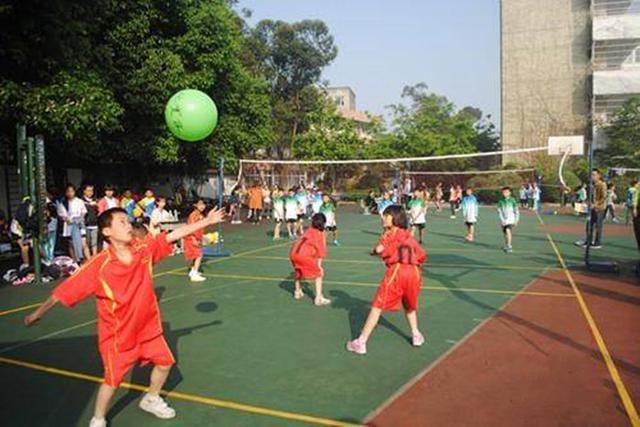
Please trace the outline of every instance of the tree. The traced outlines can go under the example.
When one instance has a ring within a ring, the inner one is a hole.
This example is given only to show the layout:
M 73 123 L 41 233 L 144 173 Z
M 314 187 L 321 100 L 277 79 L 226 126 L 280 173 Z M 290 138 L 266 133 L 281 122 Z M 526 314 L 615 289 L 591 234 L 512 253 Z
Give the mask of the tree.
M 491 115 L 489 114 L 485 116 L 481 109 L 470 106 L 466 106 L 460 112 L 467 115 L 474 120 L 474 127 L 476 131 L 476 135 L 471 142 L 478 152 L 486 152 L 501 151 L 501 144 L 499 136 L 494 125 L 491 121 Z
M 476 135 L 474 125 L 475 119 L 463 111 L 456 111 L 454 105 L 445 97 L 429 92 L 426 84 L 420 83 L 413 86 L 407 86 L 403 89 L 402 97 L 410 102 L 388 106 L 393 115 L 392 124 L 392 131 L 388 134 L 379 135 L 378 141 L 367 148 L 367 157 L 419 157 L 440 155 L 469 153 L 474 151 L 473 140 Z M 449 162 L 439 162 L 438 167 L 462 167 L 467 163 L 463 161 Z
M 597 152 L 599 162 L 605 166 L 616 166 L 634 168 L 640 168 L 640 95 L 627 99 L 621 108 L 615 115 L 609 125 L 605 128 L 606 134 L 609 140 L 605 148 Z
M 305 115 L 313 108 L 314 99 L 305 96 L 305 90 L 310 86 L 318 83 L 323 69 L 337 57 L 337 48 L 326 24 L 318 20 L 305 20 L 291 24 L 282 21 L 262 20 L 251 31 L 251 49 L 258 71 L 266 76 L 269 83 L 277 140 L 278 155 L 283 156 L 286 148 L 293 152 L 294 141 L 300 132 L 304 132 L 303 125 Z
M 233 158 L 269 144 L 274 140 L 267 82 L 246 62 L 248 49 L 241 19 L 231 8 L 229 2 L 221 0 L 180 0 L 169 2 L 151 2 L 143 0 L 98 0 L 90 2 L 64 1 L 13 0 L 7 9 L 0 10 L 0 25 L 4 28 L 0 38 L 0 119 L 5 135 L 12 135 L 15 122 L 26 122 L 31 133 L 40 132 L 46 135 L 48 153 L 58 153 L 60 158 L 133 164 L 152 169 L 156 164 L 177 165 L 194 172 L 211 165 L 215 157 L 222 155 Z M 194 144 L 178 142 L 167 130 L 162 117 L 165 103 L 173 93 L 184 88 L 196 88 L 208 93 L 217 103 L 220 114 L 219 128 L 205 140 Z
M 320 93 L 317 93 L 315 108 L 305 116 L 304 121 L 305 132 L 297 134 L 293 154 L 295 158 L 315 160 L 336 160 L 353 159 L 361 156 L 360 148 L 363 142 L 356 132 L 355 124 L 351 121 L 342 117 L 338 112 L 336 106 Z

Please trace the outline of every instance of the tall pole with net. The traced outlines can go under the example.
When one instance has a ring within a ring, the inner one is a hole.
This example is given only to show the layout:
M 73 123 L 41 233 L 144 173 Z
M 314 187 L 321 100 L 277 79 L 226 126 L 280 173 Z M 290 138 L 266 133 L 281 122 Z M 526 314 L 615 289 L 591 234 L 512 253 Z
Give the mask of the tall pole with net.
M 217 225 L 217 234 L 218 236 L 217 241 L 213 247 L 207 247 L 203 249 L 203 257 L 227 257 L 233 254 L 224 248 L 223 225 L 221 221 Z M 217 162 L 217 203 L 217 209 L 224 209 L 224 158 L 219 158 Z

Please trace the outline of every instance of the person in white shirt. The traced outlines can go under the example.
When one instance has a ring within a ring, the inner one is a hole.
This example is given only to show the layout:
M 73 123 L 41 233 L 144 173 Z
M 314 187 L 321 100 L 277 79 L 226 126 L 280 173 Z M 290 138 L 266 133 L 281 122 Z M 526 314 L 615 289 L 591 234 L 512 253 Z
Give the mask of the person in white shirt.
M 65 196 L 57 205 L 57 211 L 59 220 L 63 222 L 62 237 L 67 239 L 69 246 L 69 254 L 76 262 L 80 263 L 84 259 L 83 250 L 82 238 L 84 230 L 84 218 L 87 212 L 84 202 L 76 196 L 75 186 L 69 183 L 65 188 Z
M 167 201 L 165 196 L 157 196 L 156 206 L 151 214 L 150 221 L 150 227 L 149 231 L 155 236 L 159 234 L 162 228 L 162 223 L 168 223 L 175 222 L 176 218 L 167 210 L 165 209 Z

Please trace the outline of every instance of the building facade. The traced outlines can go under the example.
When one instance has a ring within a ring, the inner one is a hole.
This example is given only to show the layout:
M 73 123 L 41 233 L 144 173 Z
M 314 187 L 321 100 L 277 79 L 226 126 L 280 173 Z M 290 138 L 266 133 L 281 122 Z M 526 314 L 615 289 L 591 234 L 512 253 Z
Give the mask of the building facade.
M 593 134 L 596 147 L 606 145 L 606 136 L 602 129 L 603 125 L 607 124 L 615 113 L 630 96 L 640 95 L 640 1 L 620 0 L 592 0 L 592 32 L 593 48 L 592 52 L 593 82 L 592 108 L 593 114 Z
M 345 118 L 354 122 L 359 136 L 364 139 L 370 139 L 371 137 L 369 131 L 372 124 L 372 119 L 367 113 L 357 110 L 356 103 L 356 96 L 353 90 L 347 86 L 341 86 L 337 87 L 328 87 L 324 89 L 328 98 L 332 100 L 336 106 L 340 114 Z
M 640 58 L 640 6 L 638 0 L 501 0 L 501 135 L 504 149 L 545 146 L 549 136 L 584 135 L 587 141 L 594 140 L 596 145 L 606 144 L 602 128 L 626 98 L 640 93 L 640 70 L 635 64 Z

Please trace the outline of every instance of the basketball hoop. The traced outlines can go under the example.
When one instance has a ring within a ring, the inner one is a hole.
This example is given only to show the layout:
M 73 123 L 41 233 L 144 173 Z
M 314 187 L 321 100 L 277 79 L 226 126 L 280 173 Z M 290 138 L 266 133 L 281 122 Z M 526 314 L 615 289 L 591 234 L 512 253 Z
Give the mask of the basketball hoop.
M 567 158 L 571 155 L 578 156 L 584 154 L 584 136 L 553 136 L 548 138 L 548 154 L 557 156 L 562 154 L 562 157 L 559 165 L 558 176 L 561 184 L 564 189 L 568 188 L 563 177 L 563 169 Z

